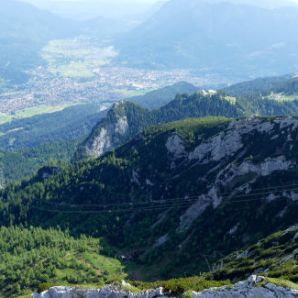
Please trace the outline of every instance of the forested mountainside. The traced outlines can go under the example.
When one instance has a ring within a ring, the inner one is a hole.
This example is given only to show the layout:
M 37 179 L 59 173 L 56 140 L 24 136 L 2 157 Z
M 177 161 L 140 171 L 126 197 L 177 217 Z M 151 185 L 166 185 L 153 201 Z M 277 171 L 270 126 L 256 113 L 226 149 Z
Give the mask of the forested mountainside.
M 216 272 L 214 275 L 216 279 L 224 279 L 245 278 L 253 272 L 272 278 L 280 278 L 291 281 L 298 284 L 298 272 L 297 268 L 298 262 L 298 226 L 296 225 L 283 231 L 279 231 L 259 241 L 253 245 L 243 250 L 235 252 L 217 263 L 214 269 Z
M 76 151 L 78 145 L 88 136 L 99 119 L 105 115 L 105 112 L 100 112 L 100 108 L 97 105 L 90 104 L 86 105 L 79 105 L 65 109 L 59 112 L 51 113 L 13 121 L 0 125 L 0 172 L 4 182 L 21 179 L 27 176 L 31 176 L 41 167 L 47 164 L 58 161 L 69 162 Z M 4 183 L 0 183 L 1 187 Z
M 297 269 L 297 250 L 298 242 L 296 225 L 286 230 L 271 235 L 255 244 L 244 251 L 238 251 L 212 265 L 212 271 L 199 276 L 150 282 L 130 281 L 131 285 L 125 284 L 120 285 L 121 279 L 129 278 L 129 268 L 120 260 L 102 255 L 108 252 L 99 239 L 83 236 L 77 238 L 71 237 L 69 233 L 54 229 L 46 230 L 35 228 L 1 227 L 0 232 L 1 266 L 0 295 L 7 297 L 31 297 L 31 291 L 43 291 L 58 284 L 66 286 L 79 286 L 83 288 L 90 287 L 96 288 L 112 282 L 117 285 L 118 290 L 113 287 L 114 293 L 131 291 L 136 292 L 163 287 L 165 293 L 171 296 L 179 296 L 192 290 L 197 292 L 206 289 L 228 285 L 227 291 L 231 290 L 230 286 L 231 282 L 222 278 L 228 276 L 235 282 L 257 271 L 266 278 L 256 287 L 265 286 L 268 282 L 283 287 L 297 289 Z M 27 269 L 34 262 L 34 270 Z M 266 272 L 261 272 L 266 264 Z M 58 292 L 62 298 L 63 290 Z M 242 293 L 247 289 L 243 288 Z
M 122 102 L 113 106 L 108 113 L 107 117 L 103 119 L 96 125 L 91 134 L 79 147 L 78 151 L 75 156 L 74 160 L 97 157 L 124 144 L 143 129 L 152 125 L 165 122 L 183 119 L 190 117 L 215 116 L 235 117 L 270 116 L 295 116 L 298 112 L 298 95 L 297 91 L 298 81 L 298 77 L 291 75 L 281 77 L 269 78 L 238 84 L 218 91 L 209 90 L 209 91 L 202 90 L 190 95 L 179 95 L 172 101 L 160 108 L 150 111 L 130 102 Z M 141 105 L 145 101 L 149 103 L 155 100 L 153 96 L 157 96 L 164 93 L 160 89 L 160 92 L 146 95 L 138 100 Z
M 240 96 L 248 97 L 252 97 L 254 96 L 268 98 L 268 96 L 279 95 L 281 96 L 280 100 L 291 100 L 286 96 L 296 96 L 296 100 L 298 97 L 298 78 L 297 74 L 289 74 L 289 75 L 274 77 L 264 78 L 260 78 L 255 80 L 244 82 L 239 83 L 223 89 L 223 91 L 233 96 L 242 97 Z
M 105 112 L 100 112 L 100 106 L 95 104 L 81 104 L 66 108 L 59 112 L 47 113 L 27 118 L 12 121 L 0 125 L 0 148 L 6 150 L 16 150 L 28 147 L 36 146 L 47 142 L 67 140 L 77 138 L 78 136 L 88 134 L 92 128 L 101 117 L 105 115 Z
M 235 250 L 254 243 L 263 237 L 297 223 L 297 156 L 298 120 L 294 118 L 285 119 L 280 118 L 241 120 L 229 120 L 225 118 L 205 118 L 187 120 L 161 125 L 147 130 L 122 147 L 96 160 L 86 161 L 60 171 L 57 175 L 50 176 L 46 179 L 37 177 L 20 185 L 11 185 L 1 192 L 0 216 L 2 225 L 19 224 L 67 228 L 74 234 L 83 233 L 104 237 L 128 259 L 141 266 L 136 271 L 145 278 L 164 277 L 198 273 L 208 269 L 208 264 Z
M 257 115 L 260 116 L 292 115 L 297 115 L 298 97 L 298 78 L 296 74 L 291 74 L 285 76 L 259 79 L 241 83 L 222 89 L 221 91 L 230 96 L 237 97 L 237 101 L 244 111 L 245 116 Z
M 202 69 L 209 73 L 218 73 L 226 77 L 237 79 L 242 78 L 266 76 L 274 74 L 290 73 L 297 70 L 297 62 L 294 57 L 297 40 L 292 36 L 295 36 L 295 26 L 298 13 L 298 7 L 285 7 L 277 9 L 268 9 L 234 1 L 229 2 L 205 0 L 205 1 L 190 0 L 186 2 L 182 0 L 170 0 L 148 20 L 121 38 L 117 43 L 117 48 L 120 52 L 120 60 L 139 67 L 174 68 L 178 67 Z
M 82 104 L 67 108 L 59 112 L 44 114 L 28 118 L 16 120 L 0 125 L 0 186 L 5 185 L 1 180 L 7 181 L 18 180 L 35 173 L 41 167 L 47 164 L 58 161 L 67 162 L 71 160 L 78 148 L 91 132 L 95 125 L 106 115 L 106 111 L 101 111 L 100 105 L 90 104 Z M 144 95 L 131 98 L 145 107 L 146 106 L 153 108 L 159 100 L 161 104 L 170 102 L 180 92 L 184 94 L 194 92 L 197 88 L 187 83 L 181 82 L 176 84 L 150 92 Z

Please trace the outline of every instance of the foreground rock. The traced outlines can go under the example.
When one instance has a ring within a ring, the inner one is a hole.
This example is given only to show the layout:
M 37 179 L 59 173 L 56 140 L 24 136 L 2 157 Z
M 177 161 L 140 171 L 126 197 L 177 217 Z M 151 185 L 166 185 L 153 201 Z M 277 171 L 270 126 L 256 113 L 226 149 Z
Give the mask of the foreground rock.
M 237 283 L 231 288 L 226 287 L 215 289 L 209 289 L 199 293 L 195 292 L 192 293 L 192 298 L 293 298 L 298 297 L 298 291 L 291 289 L 280 287 L 270 283 L 265 283 L 261 286 L 257 284 L 258 278 L 250 278 L 249 280 Z
M 256 283 L 262 281 L 262 279 L 255 276 L 246 281 L 240 282 L 231 287 L 214 288 L 199 292 L 192 292 L 192 298 L 298 298 L 298 291 L 296 290 L 280 287 L 270 283 L 266 283 L 259 285 Z M 127 290 L 120 289 L 113 286 L 107 286 L 101 289 L 84 289 L 65 287 L 54 287 L 40 294 L 34 293 L 31 298 L 163 298 L 173 296 L 169 293 L 164 293 L 162 288 L 134 293 Z
M 134 293 L 112 286 L 107 286 L 101 289 L 83 289 L 67 287 L 53 287 L 46 291 L 40 294 L 34 293 L 31 298 L 147 298 L 166 297 L 163 293 L 163 289 L 161 288 Z

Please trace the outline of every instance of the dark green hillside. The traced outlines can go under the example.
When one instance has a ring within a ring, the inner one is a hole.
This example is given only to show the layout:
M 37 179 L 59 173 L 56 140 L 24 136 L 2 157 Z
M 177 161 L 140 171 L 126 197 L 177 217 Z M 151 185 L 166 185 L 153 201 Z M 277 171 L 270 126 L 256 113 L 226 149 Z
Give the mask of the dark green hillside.
M 290 74 L 292 75 L 288 75 L 277 77 L 273 77 L 257 79 L 252 81 L 244 82 L 222 89 L 221 92 L 235 98 L 238 105 L 246 116 L 256 115 L 261 116 L 294 116 L 298 115 L 298 79 L 296 75 Z
M 77 147 L 82 140 L 82 138 L 78 138 L 80 139 L 67 141 L 45 142 L 44 144 L 28 148 L 21 149 L 17 151 L 0 151 L 0 169 L 3 176 L 3 184 L 5 185 L 11 182 L 16 181 L 22 180 L 29 177 L 29 178 L 37 172 L 42 166 L 52 164 L 60 165 L 64 164 L 69 163 L 71 158 L 75 152 Z
M 104 283 L 113 280 L 120 280 L 125 277 L 121 263 L 117 260 L 100 255 L 102 247 L 100 241 L 96 239 L 83 236 L 76 238 L 71 237 L 68 232 L 53 229 L 47 230 L 32 227 L 27 229 L 16 227 L 5 228 L 1 226 L 0 231 L 0 296 L 13 298 L 16 297 L 31 297 L 32 290 L 44 290 L 51 286 L 59 284 L 66 285 L 74 285 L 98 287 Z
M 286 75 L 284 76 L 272 77 L 264 78 L 260 78 L 255 80 L 244 82 L 239 83 L 223 89 L 223 91 L 233 96 L 261 96 L 270 94 L 270 93 L 278 90 L 285 89 L 293 79 L 293 75 Z M 287 90 L 287 92 L 291 92 L 291 90 Z
M 257 241 L 273 232 L 297 223 L 298 204 L 296 199 L 298 175 L 297 166 L 297 155 L 298 119 L 257 119 L 233 121 L 222 118 L 203 118 L 182 121 L 152 128 L 139 135 L 127 144 L 99 159 L 80 163 L 44 180 L 37 178 L 19 185 L 11 186 L 1 192 L 0 219 L 2 225 L 19 224 L 68 228 L 75 234 L 84 232 L 90 235 L 104 237 L 114 246 L 136 264 L 142 265 L 137 274 L 145 278 L 166 277 L 186 274 L 195 274 L 208 269 L 208 265 L 225 255 Z M 153 264 L 160 264 L 158 271 Z
M 280 231 L 271 235 L 246 249 L 232 254 L 218 263 L 218 267 L 223 267 L 222 269 L 217 271 L 214 275 L 215 278 L 220 279 L 226 278 L 233 279 L 238 279 L 245 278 L 255 272 L 259 272 L 259 274 L 272 278 L 277 278 L 291 281 L 298 284 L 298 226 L 294 226 L 284 231 Z
M 87 105 L 79 105 L 64 109 L 63 111 L 41 115 L 14 121 L 0 125 L 0 171 L 3 176 L 3 180 L 7 182 L 22 179 L 27 176 L 32 176 L 41 167 L 50 163 L 65 162 L 69 162 L 76 151 L 78 146 L 86 137 L 91 131 L 93 127 L 106 112 L 99 112 L 99 107 L 95 105 L 89 104 Z M 0 185 L 4 184 L 0 182 Z
M 151 109 L 157 109 L 167 104 L 175 98 L 177 94 L 191 94 L 197 91 L 199 89 L 198 88 L 191 84 L 184 82 L 180 82 L 173 85 L 153 91 L 141 96 L 138 96 L 129 98 L 129 101 L 136 103 L 146 108 Z
M 52 113 L 48 113 L 27 118 L 16 120 L 0 125 L 0 148 L 3 150 L 16 151 L 20 149 L 37 146 L 47 142 L 58 141 L 72 140 L 90 133 L 93 127 L 105 114 L 105 112 L 100 112 L 100 106 L 93 104 L 81 104 L 76 106 L 68 107 L 61 111 Z
M 298 289 L 298 226 L 294 226 L 283 231 L 279 231 L 270 235 L 244 250 L 237 251 L 215 263 L 211 264 L 211 271 L 202 275 L 201 277 L 179 278 L 166 281 L 142 282 L 134 281 L 133 284 L 140 288 L 154 288 L 162 285 L 165 288 L 173 291 L 184 292 L 190 289 L 196 291 L 200 291 L 202 283 L 201 278 L 214 281 L 219 281 L 227 284 L 227 280 L 234 282 L 241 280 L 245 280 L 253 274 L 257 274 L 261 276 L 265 277 L 264 283 L 269 282 L 281 286 Z
M 55 229 L 43 230 L 39 228 L 30 228 L 26 229 L 15 227 L 6 228 L 2 227 L 0 231 L 0 284 L 1 288 L 0 295 L 7 297 L 31 297 L 31 290 L 43 290 L 54 285 L 78 285 L 82 287 L 101 287 L 104 283 L 119 282 L 126 277 L 126 271 L 131 269 L 125 267 L 117 260 L 101 255 L 102 245 L 100 240 L 84 236 L 73 238 L 68 233 Z M 150 282 L 130 281 L 135 290 L 150 289 L 162 286 L 166 290 L 178 295 L 190 290 L 199 291 L 208 288 L 229 285 L 230 281 L 222 279 L 228 277 L 233 281 L 244 279 L 257 269 L 266 266 L 269 270 L 261 273 L 269 281 L 276 284 L 295 288 L 295 282 L 297 278 L 297 251 L 297 227 L 293 227 L 282 232 L 271 235 L 245 250 L 236 252 L 213 265 L 213 271 L 199 276 L 195 276 Z M 29 269 L 33 265 L 35 270 Z M 294 283 L 290 284 L 291 279 Z

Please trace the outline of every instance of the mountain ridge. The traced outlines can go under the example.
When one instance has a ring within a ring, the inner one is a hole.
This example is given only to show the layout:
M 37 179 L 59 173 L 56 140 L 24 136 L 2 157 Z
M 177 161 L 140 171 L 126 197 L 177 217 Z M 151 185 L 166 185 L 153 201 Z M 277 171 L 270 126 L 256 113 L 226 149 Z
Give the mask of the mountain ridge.
M 178 276 L 184 272 L 195 274 L 209 269 L 202 255 L 208 256 L 209 262 L 218 261 L 220 254 L 224 255 L 253 243 L 275 231 L 280 230 L 296 223 L 296 215 L 298 210 L 296 189 L 294 185 L 297 180 L 297 157 L 295 153 L 297 148 L 298 120 L 280 118 L 241 120 L 231 120 L 223 118 L 185 120 L 153 127 L 139 135 L 127 144 L 95 160 L 83 162 L 41 181 L 37 178 L 3 190 L 1 194 L 2 200 L 2 225 L 26 223 L 46 227 L 58 225 L 62 228 L 71 228 L 73 233 L 88 233 L 108 239 L 110 244 L 120 249 L 127 258 L 145 267 L 144 277 L 153 273 L 149 265 L 160 261 L 159 278 Z
M 294 54 L 296 41 L 292 39 L 295 19 L 297 18 L 298 10 L 296 6 L 288 8 L 268 9 L 241 4 L 222 2 L 211 3 L 192 0 L 187 2 L 180 0 L 173 0 L 166 3 L 155 15 L 118 41 L 116 47 L 120 53 L 120 61 L 137 67 L 174 68 L 204 69 L 203 74 L 217 73 L 233 79 L 246 79 L 252 76 L 257 77 L 293 72 L 297 70 L 297 62 L 295 58 L 289 60 L 287 55 Z M 286 25 L 281 19 L 286 16 L 288 21 Z M 275 36 L 271 32 L 276 32 Z
M 98 122 L 90 136 L 80 146 L 74 158 L 74 161 L 86 158 L 95 158 L 124 144 L 144 129 L 152 125 L 183 119 L 190 117 L 219 116 L 238 118 L 244 117 L 265 116 L 295 116 L 298 112 L 298 79 L 291 74 L 279 77 L 265 78 L 241 83 L 219 90 L 200 90 L 190 95 L 182 94 L 178 94 L 174 100 L 170 101 L 170 94 L 173 94 L 177 89 L 176 85 L 172 86 L 152 92 L 144 96 L 138 97 L 138 102 L 123 101 L 113 106 L 108 113 L 107 118 Z M 151 106 L 152 101 L 155 106 L 156 99 L 162 98 L 166 104 L 157 109 L 149 110 L 139 105 L 140 104 L 146 107 Z M 192 87 L 184 84 L 182 90 L 187 90 L 191 92 Z M 178 91 L 181 85 L 179 83 Z
M 86 158 L 95 158 L 124 144 L 144 129 L 157 124 L 183 119 L 190 117 L 219 116 L 236 117 L 241 115 L 240 111 L 222 95 L 212 92 L 207 92 L 203 91 L 190 95 L 177 95 L 175 99 L 159 109 L 149 110 L 131 102 L 123 101 L 114 105 L 109 111 L 106 118 L 101 121 L 96 125 L 91 134 L 79 148 L 77 153 L 74 158 L 74 161 Z

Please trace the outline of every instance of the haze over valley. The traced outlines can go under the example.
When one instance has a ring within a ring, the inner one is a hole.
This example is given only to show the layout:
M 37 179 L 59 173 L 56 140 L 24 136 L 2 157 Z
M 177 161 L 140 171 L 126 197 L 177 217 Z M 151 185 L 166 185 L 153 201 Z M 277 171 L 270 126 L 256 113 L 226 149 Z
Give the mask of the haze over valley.
M 298 298 L 298 39 L 297 35 L 298 1 L 287 0 L 0 0 L 0 298 L 275 298 Z
M 183 81 L 187 81 L 199 87 L 206 86 L 211 87 L 228 84 L 255 77 L 278 75 L 297 71 L 295 48 L 295 26 L 298 9 L 293 2 L 283 3 L 286 8 L 269 9 L 268 5 L 248 6 L 246 2 L 236 4 L 231 1 L 222 11 L 220 1 L 189 2 L 185 6 L 177 0 L 163 3 L 154 1 L 136 4 L 128 1 L 125 9 L 121 9 L 119 2 L 108 4 L 108 1 L 75 2 L 68 11 L 80 12 L 86 18 L 70 17 L 63 13 L 53 14 L 61 7 L 70 7 L 70 3 L 58 1 L 33 1 L 34 5 L 13 0 L 2 4 L 0 10 L 2 25 L 0 55 L 1 59 L 0 72 L 1 91 L 0 95 L 2 119 L 6 119 L 13 112 L 37 106 L 62 106 L 88 102 L 110 102 Z M 95 13 L 89 19 L 82 7 Z M 132 8 L 136 9 L 134 14 L 128 13 Z M 288 22 L 282 21 L 286 14 Z M 117 15 L 116 11 L 121 11 L 121 16 Z M 134 22 L 136 15 L 139 20 Z M 238 26 L 239 21 L 244 26 Z M 244 14 L 248 19 L 243 19 Z

